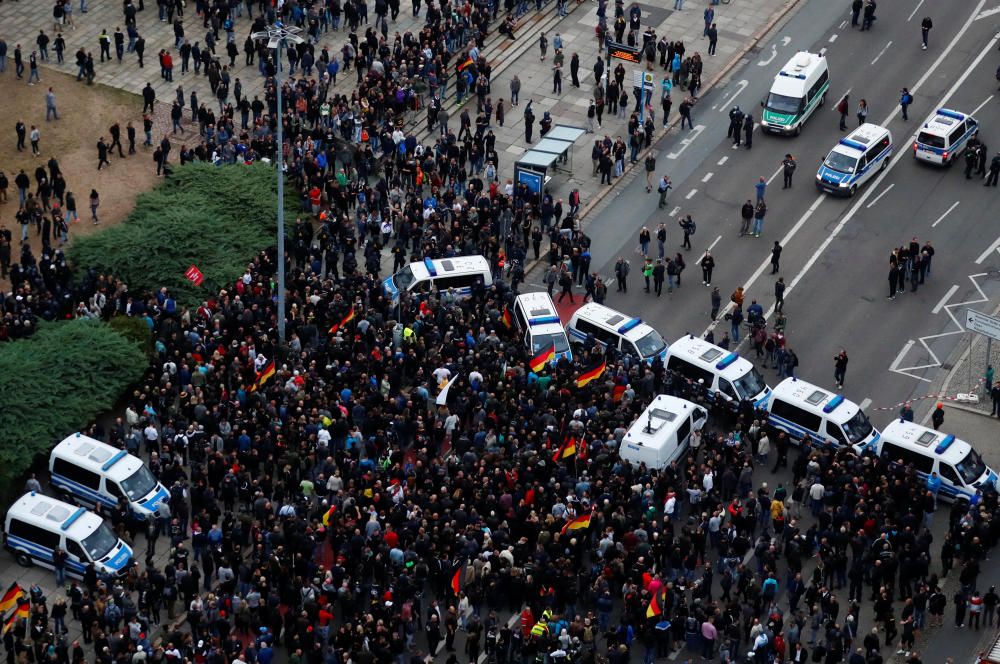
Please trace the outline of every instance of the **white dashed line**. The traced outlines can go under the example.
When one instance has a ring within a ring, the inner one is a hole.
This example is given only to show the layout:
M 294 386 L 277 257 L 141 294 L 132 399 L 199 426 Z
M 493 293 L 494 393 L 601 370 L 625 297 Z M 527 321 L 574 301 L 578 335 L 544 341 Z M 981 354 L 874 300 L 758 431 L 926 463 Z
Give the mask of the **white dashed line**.
M 723 156 L 717 163 L 718 167 L 723 165 L 728 161 L 729 157 L 727 156 Z
M 707 249 L 707 251 L 711 251 L 718 243 L 720 240 L 721 242 L 722 237 L 720 234 Z
M 681 208 L 680 206 L 675 206 L 671 211 L 668 216 L 673 217 L 677 215 L 680 212 Z
M 829 38 L 828 42 L 831 43 L 835 42 L 837 39 L 839 35 L 838 34 L 834 34 Z
M 943 220 L 959 205 L 959 201 L 957 201 L 951 206 L 932 224 L 932 228 L 935 227 Z
M 916 13 L 923 3 L 924 0 L 919 0 L 917 4 L 909 16 L 907 20 L 910 21 L 914 17 Z
M 869 406 L 871 405 L 872 401 L 871 399 L 866 397 L 860 404 L 859 407 L 860 410 L 863 411 Z
M 995 97 L 991 95 L 985 100 L 969 114 L 974 115 L 980 110 Z
M 951 287 L 937 304 L 932 310 L 932 314 L 938 314 L 944 307 L 957 290 L 960 287 L 956 284 L 951 286 Z
M 713 177 L 714 173 L 713 172 L 709 172 L 700 180 L 704 183 L 707 183 Z
M 695 196 L 698 190 L 697 189 L 693 189 L 686 195 L 685 199 L 689 200 Z
M 886 52 L 893 42 L 890 40 L 886 45 L 872 61 L 870 65 L 874 65 Z
M 894 187 L 894 182 L 887 187 L 872 200 L 866 207 L 867 210 L 871 208 L 878 203 L 878 201 Z
M 768 179 L 766 184 L 770 185 L 772 181 L 776 178 L 778 174 L 782 172 L 783 168 L 783 166 L 779 166 L 779 167 Z

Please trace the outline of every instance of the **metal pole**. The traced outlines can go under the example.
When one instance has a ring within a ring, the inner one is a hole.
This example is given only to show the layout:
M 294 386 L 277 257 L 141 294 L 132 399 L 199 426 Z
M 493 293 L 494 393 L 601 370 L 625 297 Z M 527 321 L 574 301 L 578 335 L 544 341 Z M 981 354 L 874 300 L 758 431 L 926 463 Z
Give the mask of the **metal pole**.
M 284 349 L 286 340 L 285 331 L 285 258 L 284 200 L 283 147 L 283 128 L 282 91 L 280 57 L 284 41 L 281 40 L 276 50 L 275 63 L 276 67 L 275 80 L 277 91 L 277 143 L 276 147 L 277 175 L 277 246 L 278 268 L 277 272 L 278 292 L 278 328 L 279 346 Z
M 992 342 L 992 338 L 987 336 L 986 356 L 984 372 L 982 375 L 985 382 L 986 373 L 991 365 L 991 354 L 992 350 L 991 346 Z M 985 396 L 989 396 L 991 385 L 986 385 L 984 381 L 984 388 Z
M 641 81 L 640 89 L 639 112 L 639 116 L 640 124 L 644 122 L 645 91 L 645 74 L 640 71 Z

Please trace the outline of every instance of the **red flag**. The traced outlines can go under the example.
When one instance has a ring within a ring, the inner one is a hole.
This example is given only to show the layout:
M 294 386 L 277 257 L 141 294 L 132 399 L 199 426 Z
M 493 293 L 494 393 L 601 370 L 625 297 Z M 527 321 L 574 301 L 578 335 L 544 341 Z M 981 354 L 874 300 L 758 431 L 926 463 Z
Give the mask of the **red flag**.
M 622 400 L 624 392 L 626 391 L 626 385 L 615 385 L 613 389 L 612 396 L 614 402 L 619 402 Z
M 570 437 L 565 439 L 553 456 L 553 462 L 557 462 L 562 459 L 567 458 L 577 453 L 575 437 Z
M 505 326 L 509 329 L 513 326 L 513 319 L 509 308 L 505 306 L 502 317 L 502 321 Z
M 191 265 L 185 272 L 185 277 L 197 287 L 202 285 L 204 277 L 203 273 L 194 265 Z
M 464 565 L 459 565 L 452 577 L 450 585 L 453 594 L 457 596 L 460 592 L 461 588 L 461 577 Z

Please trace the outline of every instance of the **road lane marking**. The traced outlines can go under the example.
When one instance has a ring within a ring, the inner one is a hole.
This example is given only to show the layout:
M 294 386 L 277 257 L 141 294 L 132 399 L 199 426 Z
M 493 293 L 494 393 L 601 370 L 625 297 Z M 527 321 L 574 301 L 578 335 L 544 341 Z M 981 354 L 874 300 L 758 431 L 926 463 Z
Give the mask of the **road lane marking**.
M 943 220 L 959 205 L 960 201 L 957 201 L 945 211 L 932 225 L 932 228 L 936 227 L 939 223 Z
M 676 160 L 704 130 L 707 127 L 699 124 L 689 131 L 687 137 L 681 140 L 680 143 L 681 147 L 674 152 L 672 152 L 667 155 L 667 159 Z
M 938 314 L 941 310 L 947 303 L 954 293 L 958 290 L 959 286 L 956 284 L 949 289 L 937 304 L 932 310 L 932 314 Z
M 769 186 L 771 183 L 783 169 L 783 165 L 782 165 L 768 178 L 767 183 Z
M 975 19 L 976 14 L 981 10 L 987 0 L 980 0 L 975 9 L 945 48 L 915 84 L 911 88 L 911 93 L 918 91 L 934 73 L 962 39 Z M 846 224 L 853 216 L 874 189 L 870 188 L 864 192 L 859 200 L 828 236 L 786 290 L 785 297 L 811 268 Z M 999 34 L 991 39 L 968 67 L 934 108 L 945 106 L 947 102 L 992 49 L 996 47 L 997 42 L 1000 38 Z M 804 225 L 826 198 L 826 194 L 820 193 L 812 205 L 788 232 L 781 241 L 781 245 L 787 247 L 790 241 Z M 744 284 L 744 290 L 748 291 L 765 270 L 770 269 L 770 258 L 768 255 Z M 907 153 L 904 149 L 894 157 L 885 171 L 877 177 L 873 186 L 877 186 L 894 166 Z M 894 105 L 887 118 L 880 124 L 885 127 L 899 111 L 898 106 Z M 986 253 L 980 257 L 979 263 L 1000 246 L 999 237 Z M 773 303 L 765 314 L 766 319 L 773 315 L 775 308 Z M 714 329 L 722 316 L 706 328 L 705 333 Z M 731 304 L 726 306 L 726 312 L 731 308 Z M 910 141 L 905 141 L 900 144 L 906 145 Z
M 839 102 L 851 92 L 852 88 L 848 88 L 844 93 L 838 100 L 838 104 L 834 105 L 833 104 L 830 108 L 831 112 L 837 112 L 837 110 L 836 106 L 839 105 Z
M 692 198 L 696 195 L 698 190 L 697 189 L 693 189 L 686 195 L 685 200 L 689 200 Z
M 907 20 L 909 22 L 914 16 L 918 10 L 922 5 L 924 1 L 925 0 L 919 0 L 917 4 L 909 16 Z
M 706 183 L 713 177 L 714 173 L 713 172 L 709 172 L 702 178 L 701 182 Z
M 860 410 L 863 411 L 869 406 L 871 405 L 872 401 L 871 399 L 866 397 L 860 404 L 859 407 Z
M 819 52 L 820 57 L 821 56 L 825 56 L 825 55 L 827 51 L 827 47 L 822 47 Z
M 994 98 L 994 95 L 991 95 L 985 100 L 970 113 L 970 115 L 974 115 L 986 105 L 990 101 Z
M 767 58 L 763 60 L 758 61 L 758 66 L 765 67 L 769 65 L 776 58 L 777 54 L 777 46 L 773 44 L 771 46 L 771 55 Z
M 872 61 L 870 65 L 874 65 L 886 52 L 893 42 L 890 40 L 886 45 Z
M 837 40 L 838 36 L 838 34 L 834 34 L 829 38 L 828 42 L 831 43 L 835 42 Z
M 871 208 L 878 203 L 878 201 L 894 187 L 894 183 L 892 183 L 870 202 L 866 207 L 867 210 Z
M 711 251 L 718 243 L 722 239 L 722 235 L 719 235 L 707 249 L 706 251 Z
M 976 259 L 975 263 L 978 265 L 981 264 L 992 254 L 1000 247 L 1000 236 Z
M 839 26 L 840 29 L 842 29 L 847 26 L 848 22 L 847 20 L 843 20 Z
M 749 84 L 749 81 L 745 80 L 740 80 L 737 84 L 737 90 L 728 97 L 725 101 L 720 104 L 719 112 L 725 112 L 730 105 L 746 88 Z
M 675 206 L 671 211 L 668 216 L 673 217 L 677 215 L 680 212 L 681 208 L 680 206 Z
M 983 11 L 975 17 L 975 20 L 979 20 L 991 16 L 995 14 L 1000 13 L 1000 6 Z
M 727 156 L 722 156 L 717 163 L 718 167 L 723 165 L 728 161 L 729 157 Z

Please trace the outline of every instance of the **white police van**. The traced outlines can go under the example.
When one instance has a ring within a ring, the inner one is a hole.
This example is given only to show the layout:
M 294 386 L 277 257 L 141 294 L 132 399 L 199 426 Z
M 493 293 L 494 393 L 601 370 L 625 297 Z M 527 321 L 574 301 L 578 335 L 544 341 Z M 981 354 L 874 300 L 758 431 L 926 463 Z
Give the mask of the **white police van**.
M 125 497 L 133 514 L 141 521 L 155 514 L 160 503 L 169 501 L 169 492 L 155 477 L 141 460 L 125 451 L 89 437 L 77 433 L 61 441 L 50 453 L 49 468 L 52 486 L 73 497 L 76 501 L 92 506 L 99 504 L 115 508 L 120 497 Z
M 870 422 L 868 418 L 858 405 L 837 394 L 796 378 L 788 378 L 775 386 L 768 404 L 768 422 L 774 429 L 785 432 L 792 441 L 801 442 L 807 434 L 813 441 L 840 447 L 850 445 L 859 453 L 869 446 L 876 444 L 881 434 Z
M 891 132 L 886 128 L 866 122 L 840 141 L 829 153 L 817 172 L 816 185 L 818 189 L 831 194 L 853 196 L 858 188 L 887 166 L 893 149 Z
M 688 447 L 692 431 L 700 430 L 706 423 L 708 414 L 705 409 L 689 401 L 669 395 L 658 395 L 628 429 L 619 447 L 619 457 L 636 467 L 643 463 L 650 469 L 663 469 L 681 457 Z
M 970 501 L 979 489 L 996 490 L 997 474 L 985 464 L 977 451 L 969 443 L 948 434 L 897 418 L 883 429 L 881 439 L 876 447 L 876 453 L 891 464 L 903 463 L 911 466 L 925 480 L 932 472 L 936 472 L 942 481 L 938 496 L 944 499 Z
M 803 51 L 797 53 L 786 63 L 775 77 L 767 97 L 761 104 L 763 108 L 760 125 L 763 130 L 773 133 L 799 135 L 803 124 L 825 101 L 825 97 L 829 87 L 829 69 L 824 55 Z
M 965 150 L 968 141 L 979 129 L 979 122 L 970 115 L 941 107 L 935 113 L 934 117 L 923 125 L 913 145 L 914 159 L 935 164 L 950 165 Z
M 590 336 L 593 340 L 605 346 L 619 349 L 624 353 L 640 358 L 647 363 L 652 363 L 658 356 L 665 364 L 667 355 L 667 344 L 656 330 L 638 318 L 634 318 L 603 305 L 591 302 L 584 305 L 575 312 L 566 326 L 566 330 L 572 344 L 584 344 Z
M 398 299 L 401 291 L 416 291 L 433 289 L 437 291 L 452 289 L 461 297 L 471 297 L 473 287 L 479 282 L 488 289 L 493 282 L 489 261 L 484 256 L 460 256 L 451 258 L 439 259 L 426 258 L 422 261 L 408 264 L 392 275 L 382 281 L 384 295 L 394 302 Z
M 756 408 L 765 406 L 771 394 L 771 389 L 753 364 L 735 352 L 729 352 L 703 339 L 688 335 L 670 344 L 667 350 L 667 368 L 703 387 L 705 391 L 727 403 L 734 411 L 742 400 L 750 400 Z
M 88 564 L 93 563 L 97 571 L 117 576 L 126 574 L 132 561 L 133 552 L 98 515 L 83 508 L 43 495 L 32 492 L 23 496 L 8 509 L 4 525 L 4 544 L 22 566 L 36 565 L 53 569 L 52 561 L 54 550 L 58 547 L 67 553 L 65 570 L 68 576 L 81 579 Z
M 548 293 L 543 291 L 520 294 L 515 300 L 513 311 L 514 324 L 521 335 L 523 342 L 528 349 L 531 356 L 535 356 L 551 346 L 554 348 L 555 356 L 553 363 L 563 359 L 572 360 L 572 353 L 566 333 L 554 304 Z

